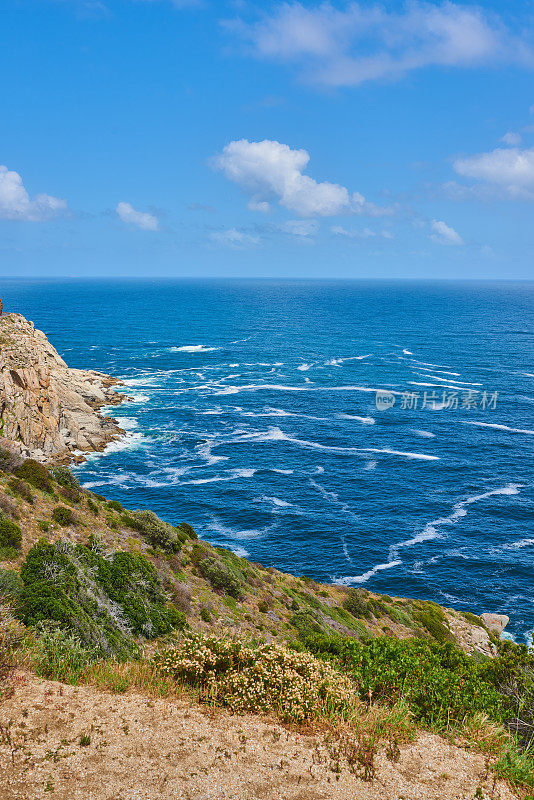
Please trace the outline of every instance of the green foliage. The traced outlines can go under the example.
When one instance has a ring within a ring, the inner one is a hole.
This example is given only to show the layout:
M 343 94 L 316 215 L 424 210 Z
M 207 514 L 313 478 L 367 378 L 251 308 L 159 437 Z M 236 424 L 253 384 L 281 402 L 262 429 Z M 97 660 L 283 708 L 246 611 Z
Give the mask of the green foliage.
M 0 602 L 6 601 L 11 602 L 15 602 L 18 598 L 22 589 L 22 582 L 19 573 L 13 570 L 0 569 Z
M 204 607 L 203 606 L 200 610 L 200 617 L 203 621 L 207 623 L 211 622 L 211 614 L 208 608 Z
M 371 615 L 371 610 L 365 594 L 362 590 L 352 589 L 343 601 L 342 605 L 344 609 L 357 618 L 369 618 Z
M 240 578 L 235 570 L 230 567 L 221 559 L 214 556 L 207 556 L 199 560 L 196 566 L 198 573 L 210 583 L 213 588 L 221 591 L 237 600 L 243 599 L 243 592 Z
M 454 637 L 450 630 L 442 620 L 438 614 L 431 611 L 422 611 L 414 614 L 414 619 L 418 621 L 437 642 L 453 641 Z
M 81 488 L 78 480 L 67 467 L 63 465 L 52 468 L 52 474 L 54 479 L 59 485 L 74 490 L 80 491 Z
M 12 451 L 6 448 L 0 448 L 0 471 L 7 473 L 13 472 L 13 470 L 17 468 L 22 463 L 22 459 L 16 454 Z
M 52 476 L 46 467 L 42 464 L 32 459 L 27 459 L 18 467 L 14 470 L 14 474 L 19 478 L 24 480 L 35 488 L 50 493 L 52 492 L 51 480 Z
M 160 581 L 154 566 L 141 555 L 124 552 L 104 553 L 97 548 L 74 545 L 66 541 L 52 543 L 42 540 L 30 550 L 21 570 L 21 576 L 24 585 L 17 608 L 17 614 L 25 624 L 34 626 L 43 621 L 56 621 L 63 630 L 69 631 L 79 638 L 84 646 L 96 647 L 103 655 L 111 653 L 125 657 L 137 651 L 132 636 L 137 635 L 152 638 L 186 626 L 185 616 L 175 608 L 167 608 Z
M 185 522 L 181 522 L 177 527 L 191 539 L 197 539 L 198 536 L 191 525 Z
M 98 516 L 99 512 L 99 509 L 96 503 L 94 503 L 89 497 L 86 502 L 87 507 L 91 513 L 95 516 Z
M 261 613 L 265 613 L 269 610 L 269 606 L 265 600 L 261 600 L 258 604 L 258 609 Z
M 131 525 L 132 529 L 138 530 L 154 547 L 158 547 L 165 551 L 172 552 L 177 552 L 180 548 L 180 544 L 177 539 L 176 532 L 172 526 L 162 521 L 152 511 L 136 510 L 129 513 L 128 517 L 131 519 Z
M 346 669 L 359 686 L 362 699 L 372 697 L 374 702 L 391 705 L 403 700 L 407 703 L 416 720 L 436 729 L 444 728 L 452 721 L 462 721 L 465 716 L 480 712 L 500 723 L 505 715 L 505 700 L 487 679 L 484 668 L 473 658 L 457 648 L 451 643 L 440 644 L 426 640 L 397 640 L 389 637 L 377 638 L 364 643 L 340 636 L 313 636 L 305 639 L 305 646 L 313 652 L 334 659 Z
M 28 484 L 23 480 L 16 478 L 12 478 L 8 484 L 9 487 L 13 493 L 19 496 L 31 505 L 34 501 L 34 497 L 32 493 Z
M 74 523 L 74 516 L 72 510 L 64 506 L 58 506 L 53 509 L 52 513 L 52 517 L 53 521 L 61 526 L 65 527 L 70 525 Z
M 17 506 L 7 495 L 0 491 L 0 514 L 2 513 L 16 520 L 19 516 Z
M 44 621 L 37 624 L 35 646 L 31 655 L 32 665 L 38 675 L 45 678 L 76 684 L 89 667 L 99 659 L 98 648 L 86 645 L 77 634 L 63 629 L 59 623 L 50 621 Z
M 20 527 L 15 523 L 5 517 L 0 517 L 0 548 L 20 548 L 22 541 L 22 533 Z
M 50 527 L 50 523 L 48 521 L 44 520 L 37 520 L 37 522 L 38 526 L 41 531 L 46 532 L 48 531 Z
M 106 503 L 106 507 L 111 510 L 114 510 L 120 513 L 121 513 L 125 510 L 124 509 L 122 505 L 119 501 L 113 500 L 111 500 Z

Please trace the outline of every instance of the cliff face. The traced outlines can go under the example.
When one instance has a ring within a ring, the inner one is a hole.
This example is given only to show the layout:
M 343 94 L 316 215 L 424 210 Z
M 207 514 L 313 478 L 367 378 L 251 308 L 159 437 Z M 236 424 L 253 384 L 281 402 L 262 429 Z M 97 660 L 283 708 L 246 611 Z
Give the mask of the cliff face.
M 0 440 L 5 439 L 9 445 L 22 455 L 41 461 L 74 459 L 83 460 L 82 453 L 102 450 L 110 442 L 119 438 L 124 433 L 115 422 L 97 411 L 103 406 L 119 404 L 125 398 L 112 389 L 120 381 L 102 373 L 69 368 L 43 333 L 19 314 L 0 315 Z

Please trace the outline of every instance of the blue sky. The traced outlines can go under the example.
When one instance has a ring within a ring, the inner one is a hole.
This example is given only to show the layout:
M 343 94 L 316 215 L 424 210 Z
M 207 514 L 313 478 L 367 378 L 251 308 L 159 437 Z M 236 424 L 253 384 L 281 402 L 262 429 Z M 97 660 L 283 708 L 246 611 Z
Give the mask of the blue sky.
M 283 3 L 211 0 L 3 0 L 0 33 L 0 276 L 204 276 L 384 278 L 532 278 L 534 243 L 534 4 L 530 2 L 440 3 Z

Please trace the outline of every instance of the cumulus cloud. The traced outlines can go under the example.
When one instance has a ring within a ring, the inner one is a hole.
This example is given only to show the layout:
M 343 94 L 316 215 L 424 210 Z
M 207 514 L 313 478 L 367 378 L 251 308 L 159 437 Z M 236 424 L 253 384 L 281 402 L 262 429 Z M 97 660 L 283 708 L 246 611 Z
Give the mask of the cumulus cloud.
M 394 238 L 392 233 L 389 230 L 375 231 L 367 227 L 362 229 L 347 229 L 342 226 L 333 226 L 330 231 L 338 236 L 354 239 L 354 238 L 363 239 L 373 238 L 377 237 L 386 239 L 390 239 Z
M 272 202 L 277 202 L 286 209 L 303 217 L 328 216 L 357 213 L 368 213 L 376 216 L 390 212 L 369 203 L 358 192 L 350 193 L 346 187 L 326 181 L 319 182 L 303 173 L 311 157 L 305 149 L 295 150 L 277 141 L 266 140 L 255 142 L 242 139 L 229 143 L 213 161 L 213 165 L 224 173 L 227 178 L 237 184 L 250 197 L 249 208 L 256 211 L 269 212 Z
M 502 137 L 501 141 L 506 144 L 512 146 L 516 146 L 520 144 L 522 140 L 521 134 L 515 132 L 509 131 Z
M 453 167 L 458 174 L 481 181 L 486 185 L 493 187 L 497 196 L 515 199 L 534 199 L 534 148 L 526 149 L 512 148 L 498 148 L 492 151 L 456 159 L 453 163 Z
M 234 228 L 232 228 L 219 232 L 215 232 L 210 235 L 211 240 L 217 244 L 229 247 L 233 249 L 241 249 L 256 246 L 260 244 L 260 237 L 251 235 L 240 231 Z
M 21 174 L 10 170 L 5 165 L 0 165 L 0 218 L 14 220 L 20 220 L 36 222 L 46 220 L 58 215 L 67 209 L 67 205 L 64 200 L 45 194 L 38 194 L 32 200 L 22 182 Z
M 120 219 L 127 224 L 135 226 L 143 230 L 150 231 L 157 231 L 159 224 L 157 217 L 152 214 L 135 210 L 131 204 L 127 202 L 119 202 L 116 208 L 116 212 Z
M 227 28 L 247 43 L 249 52 L 262 59 L 294 64 L 305 80 L 317 84 L 336 87 L 356 86 L 369 81 L 396 79 L 418 69 L 435 66 L 452 67 L 476 67 L 501 63 L 520 64 L 529 67 L 534 66 L 534 54 L 529 45 L 506 26 L 496 14 L 478 7 L 445 2 L 438 4 L 423 2 L 410 2 L 398 10 L 380 5 L 370 5 L 354 2 L 339 11 L 329 1 L 311 8 L 297 2 L 286 2 L 254 23 L 247 24 L 239 20 L 225 23 Z
M 430 238 L 437 243 L 444 245 L 463 245 L 464 241 L 457 232 L 443 221 L 435 220 L 430 221 L 430 227 L 432 231 Z

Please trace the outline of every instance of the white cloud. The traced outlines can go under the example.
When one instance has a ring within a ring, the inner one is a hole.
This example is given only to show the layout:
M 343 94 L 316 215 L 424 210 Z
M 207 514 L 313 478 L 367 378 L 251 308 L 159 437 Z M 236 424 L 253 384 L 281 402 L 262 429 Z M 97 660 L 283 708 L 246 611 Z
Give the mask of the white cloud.
M 285 2 L 270 14 L 265 14 L 257 23 L 247 24 L 241 21 L 226 22 L 226 28 L 244 38 L 254 56 L 274 61 L 296 64 L 305 80 L 327 86 L 355 86 L 368 81 L 398 78 L 417 69 L 433 66 L 456 67 L 475 67 L 500 63 L 517 63 L 530 67 L 534 66 L 534 55 L 528 44 L 506 27 L 496 14 L 474 6 L 460 6 L 448 1 L 438 4 L 423 2 L 410 2 L 399 10 L 353 2 L 340 11 L 327 1 L 315 7 L 307 7 L 297 2 Z
M 288 221 L 281 226 L 282 230 L 294 236 L 305 237 L 313 236 L 318 230 L 318 223 L 314 220 L 304 219 L 302 220 L 292 220 Z
M 514 132 L 509 131 L 502 137 L 501 141 L 506 144 L 512 146 L 516 146 L 520 144 L 522 140 L 521 134 Z
M 250 195 L 249 209 L 268 212 L 273 201 L 302 217 L 331 216 L 343 214 L 366 213 L 376 216 L 392 212 L 388 209 L 382 209 L 371 203 L 367 203 L 362 195 L 356 192 L 351 194 L 346 187 L 326 181 L 319 182 L 303 173 L 310 159 L 309 153 L 303 149 L 295 150 L 277 141 L 266 140 L 253 142 L 243 139 L 229 143 L 213 161 L 213 165 L 224 173 L 227 178 L 241 187 L 244 192 Z
M 242 249 L 248 247 L 260 245 L 260 239 L 259 237 L 244 233 L 233 228 L 220 232 L 215 232 L 210 235 L 211 239 L 218 244 L 230 247 L 234 249 Z
M 464 241 L 454 229 L 442 221 L 436 220 L 432 220 L 430 223 L 430 227 L 433 232 L 430 236 L 431 239 L 436 242 L 443 245 L 463 245 Z
M 148 213 L 135 210 L 131 204 L 127 202 L 119 202 L 116 208 L 116 212 L 120 219 L 127 224 L 133 225 L 143 230 L 150 231 L 156 231 L 159 225 L 157 217 Z
M 36 195 L 34 199 L 30 199 L 28 193 L 23 184 L 21 176 L 17 172 L 8 170 L 6 166 L 0 165 L 0 217 L 5 219 L 30 221 L 34 222 L 49 219 L 63 212 L 68 208 L 64 200 L 45 194 Z
M 391 239 L 394 238 L 392 233 L 389 230 L 375 231 L 367 227 L 362 229 L 347 229 L 342 226 L 333 226 L 330 231 L 336 235 L 351 238 L 358 238 L 363 239 L 379 237 L 387 239 Z
M 492 151 L 462 158 L 456 159 L 453 164 L 455 171 L 460 175 L 482 181 L 499 190 L 498 196 L 516 199 L 534 199 L 534 148 L 525 149 L 513 148 L 498 148 Z

